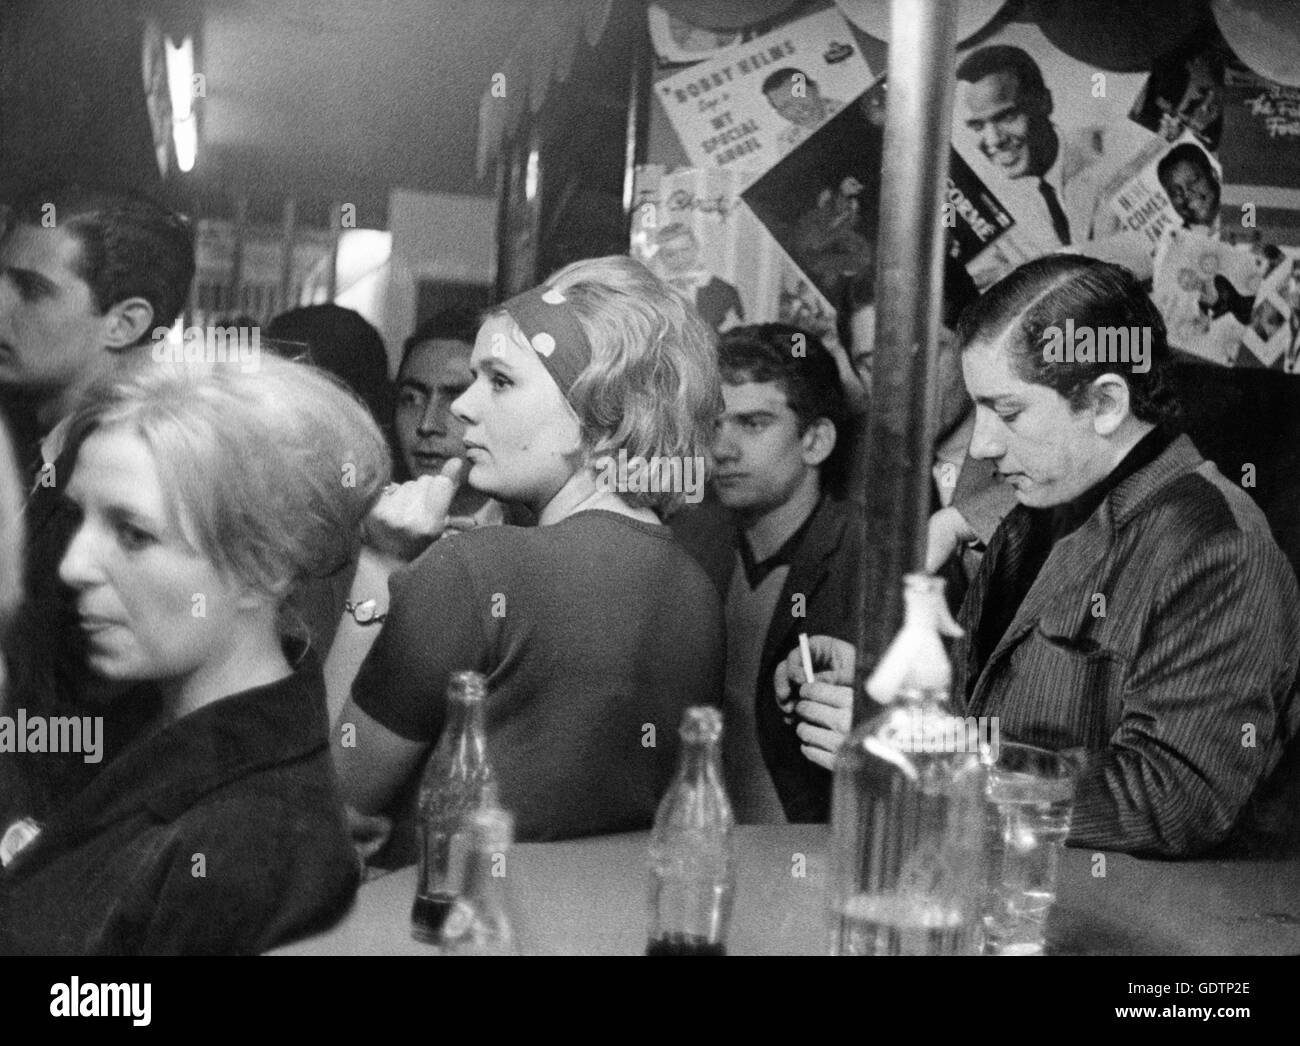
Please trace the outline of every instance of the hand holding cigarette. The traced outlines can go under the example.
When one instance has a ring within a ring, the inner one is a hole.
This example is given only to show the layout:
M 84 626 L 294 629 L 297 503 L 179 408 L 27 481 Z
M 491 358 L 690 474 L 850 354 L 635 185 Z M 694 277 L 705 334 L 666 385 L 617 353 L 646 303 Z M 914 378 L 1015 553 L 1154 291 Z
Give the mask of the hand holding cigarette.
M 851 728 L 853 684 L 856 650 L 850 643 L 828 636 L 806 636 L 801 634 L 800 643 L 777 667 L 774 680 L 777 701 L 788 725 L 799 719 L 796 729 L 804 756 L 829 770 L 832 765 L 835 752 Z M 796 685 L 800 688 L 796 697 L 793 689 Z

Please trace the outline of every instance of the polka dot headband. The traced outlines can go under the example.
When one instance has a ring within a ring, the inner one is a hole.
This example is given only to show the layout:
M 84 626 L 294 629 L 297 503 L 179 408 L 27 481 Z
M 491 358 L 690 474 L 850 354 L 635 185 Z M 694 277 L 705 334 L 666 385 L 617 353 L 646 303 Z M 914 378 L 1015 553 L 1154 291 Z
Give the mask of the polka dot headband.
M 575 381 L 592 359 L 592 349 L 574 311 L 563 294 L 543 284 L 510 299 L 501 306 L 519 326 L 530 345 L 566 397 Z

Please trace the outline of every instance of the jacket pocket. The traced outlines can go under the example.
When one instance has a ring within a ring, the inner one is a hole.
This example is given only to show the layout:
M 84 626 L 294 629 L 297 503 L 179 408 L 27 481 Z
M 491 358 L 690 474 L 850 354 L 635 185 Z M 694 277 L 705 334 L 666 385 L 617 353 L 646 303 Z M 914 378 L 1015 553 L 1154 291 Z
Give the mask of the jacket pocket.
M 1122 709 L 1124 658 L 1091 639 L 1048 635 L 1039 627 L 1032 630 L 988 680 L 983 712 L 1000 717 L 999 728 L 1008 739 L 1053 748 L 1084 746 L 1092 750 L 1106 746 L 1118 725 Z

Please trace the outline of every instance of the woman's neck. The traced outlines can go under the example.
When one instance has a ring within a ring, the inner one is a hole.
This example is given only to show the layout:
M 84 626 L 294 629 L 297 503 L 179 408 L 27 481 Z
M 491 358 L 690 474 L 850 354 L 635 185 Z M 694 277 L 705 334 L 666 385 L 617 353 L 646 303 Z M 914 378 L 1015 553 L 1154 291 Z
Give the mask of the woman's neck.
M 272 619 L 269 624 L 233 637 L 229 645 L 185 677 L 165 683 L 160 687 L 164 704 L 161 718 L 165 722 L 173 722 L 221 699 L 246 690 L 276 682 L 293 674 Z
M 583 468 L 574 473 L 555 495 L 543 506 L 533 508 L 538 518 L 538 525 L 551 525 L 582 511 L 597 509 L 613 512 L 644 522 L 658 524 L 662 521 L 652 510 L 629 505 L 617 492 L 601 490 L 597 485 L 592 471 L 588 468 Z

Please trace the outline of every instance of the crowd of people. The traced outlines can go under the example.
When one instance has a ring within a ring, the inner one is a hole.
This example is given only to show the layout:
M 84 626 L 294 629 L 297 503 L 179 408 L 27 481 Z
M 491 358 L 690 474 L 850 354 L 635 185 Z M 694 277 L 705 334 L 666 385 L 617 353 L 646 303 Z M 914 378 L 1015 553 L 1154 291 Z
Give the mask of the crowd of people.
M 826 821 L 835 753 L 851 727 L 857 615 L 872 606 L 860 583 L 868 491 L 852 481 L 873 385 L 844 362 L 871 358 L 864 344 L 831 351 L 813 334 L 780 323 L 737 325 L 717 336 L 689 298 L 625 256 L 580 260 L 481 316 L 449 310 L 421 324 L 407 341 L 391 386 L 381 340 L 360 318 L 332 305 L 278 317 L 267 336 L 308 346 L 302 360 L 264 354 L 255 367 L 158 359 L 153 333 L 181 315 L 194 271 L 194 238 L 186 220 L 141 197 L 75 186 L 37 191 L 13 206 L 0 234 L 0 383 L 15 449 L 0 435 L 0 627 L 5 631 L 3 715 L 14 722 L 102 724 L 101 753 L 17 744 L 0 753 L 0 952 L 75 954 L 257 952 L 327 924 L 346 908 L 366 866 L 412 862 L 415 781 L 446 720 L 445 690 L 452 673 L 469 668 L 487 676 L 487 749 L 521 840 L 552 840 L 648 828 L 677 761 L 676 727 L 684 707 L 712 703 L 725 711 L 724 774 L 740 822 Z M 926 568 L 946 574 L 964 633 L 953 649 L 955 711 L 1000 717 L 1003 736 L 1083 756 L 1071 844 L 1172 858 L 1288 844 L 1295 824 L 1278 816 L 1300 731 L 1300 590 L 1260 510 L 1180 433 L 1163 322 L 1134 276 L 1108 263 L 1059 253 L 1026 264 L 980 295 L 952 280 L 939 356 L 934 503 Z M 1078 327 L 1141 327 L 1153 333 L 1149 368 L 1046 360 L 1041 338 L 1070 319 Z M 676 482 L 696 462 L 708 464 L 703 498 Z M 608 482 L 612 459 L 666 464 Z M 808 633 L 817 676 L 808 680 L 796 649 Z

